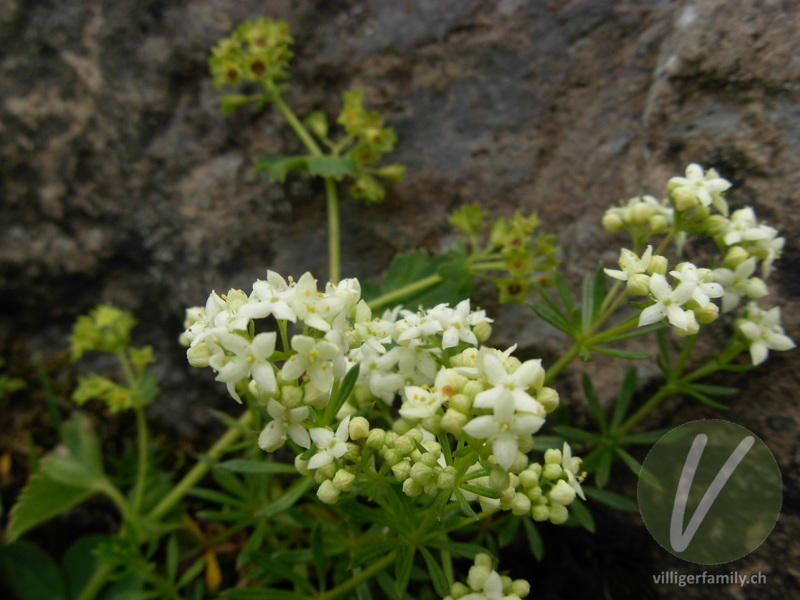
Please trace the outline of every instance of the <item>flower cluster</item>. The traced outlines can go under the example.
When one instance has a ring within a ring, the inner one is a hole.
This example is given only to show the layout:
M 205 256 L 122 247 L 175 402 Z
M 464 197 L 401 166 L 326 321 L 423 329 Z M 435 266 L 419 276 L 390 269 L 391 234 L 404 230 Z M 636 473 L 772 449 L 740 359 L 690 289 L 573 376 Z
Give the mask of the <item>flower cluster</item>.
M 530 583 L 523 579 L 513 580 L 509 577 L 500 575 L 497 571 L 492 569 L 492 562 L 489 555 L 481 553 L 476 556 L 467 578 L 467 585 L 457 582 L 452 585 L 450 594 L 442 600 L 519 600 L 530 593 Z
M 300 449 L 295 464 L 301 473 L 314 473 L 320 499 L 331 503 L 351 489 L 364 469 L 393 474 L 407 495 L 448 493 L 456 500 L 479 501 L 484 510 L 507 510 L 561 523 L 575 495 L 581 496 L 576 459 L 571 459 L 569 446 L 558 452 L 558 465 L 530 463 L 527 454 L 533 447 L 533 436 L 558 404 L 558 393 L 544 385 L 545 373 L 538 358 L 523 362 L 511 355 L 514 348 L 502 351 L 481 345 L 491 333 L 490 319 L 466 300 L 453 307 L 443 304 L 427 310 L 394 309 L 377 317 L 360 297 L 360 283 L 352 278 L 318 291 L 317 282 L 308 272 L 295 282 L 270 271 L 266 280 L 257 280 L 250 295 L 235 289 L 222 296 L 212 292 L 205 306 L 188 309 L 184 339 L 188 360 L 195 367 L 210 367 L 236 401 L 245 388 L 264 405 L 271 419 L 259 436 L 259 446 L 274 452 L 289 440 Z M 339 403 L 333 404 L 346 373 L 358 368 L 352 391 Z M 264 324 L 272 325 L 272 331 L 262 331 Z
M 641 255 L 626 248 L 621 249 L 618 269 L 605 269 L 606 275 L 626 283 L 628 293 L 648 297 L 650 303 L 643 308 L 638 321 L 639 327 L 665 320 L 681 335 L 695 335 L 701 326 L 716 320 L 720 312 L 728 313 L 738 308 L 743 300 L 757 300 L 769 294 L 765 280 L 769 275 L 785 243 L 777 229 L 757 221 L 754 210 L 748 207 L 729 213 L 729 207 L 722 194 L 732 186 L 712 169 L 704 172 L 698 164 L 687 166 L 685 177 L 672 177 L 667 186 L 667 198 L 660 202 L 651 196 L 634 198 L 623 208 L 616 207 L 608 210 L 602 222 L 609 232 L 624 228 L 632 234 L 635 247 L 641 247 L 653 234 L 665 233 L 678 240 L 679 252 L 686 241 L 688 232 L 706 234 L 717 244 L 722 257 L 720 266 L 713 269 L 699 267 L 690 262 L 682 262 L 670 271 L 667 258 L 655 252 L 649 245 Z M 768 350 L 785 350 L 795 346 L 780 327 L 778 309 L 764 312 L 751 302 L 736 326 L 750 347 L 753 364 L 765 361 Z M 762 278 L 754 277 L 760 263 Z M 715 208 L 721 214 L 710 215 L 710 207 Z M 713 302 L 719 298 L 721 307 Z
M 289 48 L 293 41 L 286 21 L 261 18 L 254 21 L 244 23 L 230 36 L 221 40 L 213 49 L 209 64 L 215 87 L 235 86 L 244 81 L 253 81 L 270 87 L 286 79 L 286 70 L 293 55 Z

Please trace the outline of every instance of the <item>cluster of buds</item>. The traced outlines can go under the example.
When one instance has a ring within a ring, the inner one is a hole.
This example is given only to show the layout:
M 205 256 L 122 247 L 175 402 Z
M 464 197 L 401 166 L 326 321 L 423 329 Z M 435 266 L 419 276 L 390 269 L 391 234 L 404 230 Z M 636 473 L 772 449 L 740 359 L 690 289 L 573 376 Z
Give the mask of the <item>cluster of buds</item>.
M 267 90 L 273 90 L 286 79 L 288 66 L 292 56 L 289 46 L 293 43 L 288 24 L 284 21 L 264 18 L 242 24 L 231 36 L 221 39 L 213 50 L 209 61 L 209 65 L 215 86 L 219 88 L 226 86 L 235 86 L 247 81 L 259 83 Z
M 360 296 L 360 283 L 352 278 L 318 291 L 316 280 L 308 272 L 296 282 L 269 271 L 266 280 L 257 280 L 250 295 L 235 289 L 222 296 L 212 292 L 205 306 L 188 309 L 184 343 L 188 345 L 187 356 L 192 366 L 212 368 L 237 401 L 244 388 L 264 406 L 271 419 L 259 436 L 259 446 L 272 452 L 290 441 L 299 450 L 296 466 L 300 472 L 314 472 L 322 501 L 335 503 L 342 492 L 350 491 L 362 469 L 391 472 L 409 496 L 444 492 L 480 502 L 486 508 L 532 513 L 534 503 L 517 475 L 528 469 L 534 435 L 558 404 L 558 393 L 544 385 L 545 373 L 538 358 L 523 362 L 511 355 L 514 347 L 504 352 L 482 345 L 492 330 L 484 311 L 472 311 L 468 299 L 451 308 L 446 303 L 427 310 L 410 311 L 398 308 L 375 317 Z M 338 405 L 330 405 L 347 373 L 357 367 L 352 390 Z M 396 419 L 386 412 L 399 401 Z M 563 476 L 580 490 L 577 479 Z M 543 496 L 563 499 L 557 491 Z M 277 327 L 277 331 L 264 331 L 263 325 Z M 299 332 L 289 337 L 290 326 Z M 279 336 L 283 349 L 275 349 Z M 373 428 L 372 423 L 392 425 Z
M 455 582 L 451 587 L 450 595 L 446 596 L 443 600 L 519 600 L 530 593 L 530 583 L 523 579 L 512 580 L 509 576 L 502 576 L 492 568 L 492 561 L 489 555 L 481 553 L 476 556 L 468 574 L 466 585 L 460 582 Z
M 659 200 L 649 194 L 632 198 L 618 206 L 607 209 L 602 219 L 602 226 L 611 233 L 623 230 L 629 232 L 634 240 L 647 239 L 654 235 L 666 233 L 672 225 L 674 220 L 674 209 L 668 202 Z
M 503 269 L 508 275 L 503 277 L 486 276 L 498 288 L 501 302 L 524 302 L 530 293 L 534 281 L 546 287 L 552 282 L 552 275 L 559 263 L 557 257 L 558 249 L 555 243 L 555 236 L 538 232 L 540 221 L 536 213 L 525 215 L 518 211 L 510 219 L 501 216 L 488 224 L 488 244 L 482 253 L 502 259 Z M 449 222 L 468 238 L 472 246 L 478 246 L 486 215 L 485 211 L 476 205 L 463 205 L 451 215 Z

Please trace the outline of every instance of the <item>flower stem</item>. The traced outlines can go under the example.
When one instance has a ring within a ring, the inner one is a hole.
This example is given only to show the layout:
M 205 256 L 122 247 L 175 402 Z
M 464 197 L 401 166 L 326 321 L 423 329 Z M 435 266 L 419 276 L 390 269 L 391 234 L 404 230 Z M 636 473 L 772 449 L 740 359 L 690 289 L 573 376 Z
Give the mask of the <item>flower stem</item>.
M 389 306 L 393 306 L 397 301 L 407 296 L 426 289 L 435 285 L 443 281 L 443 279 L 440 275 L 434 274 L 402 287 L 382 295 L 367 303 L 373 309 Z
M 168 511 L 184 497 L 189 490 L 201 480 L 210 469 L 209 463 L 203 461 L 199 461 L 175 486 L 170 493 L 161 500 L 150 512 L 146 517 L 151 520 L 157 520 L 164 516 Z M 242 433 L 241 429 L 237 427 L 230 427 L 209 450 L 206 455 L 211 460 L 218 458 L 228 447 L 238 440 Z M 242 427 L 246 427 L 252 420 L 252 413 L 248 410 L 243 413 L 238 421 Z
M 136 416 L 137 432 L 137 473 L 135 482 L 131 509 L 134 514 L 138 514 L 142 504 L 148 469 L 148 447 L 149 439 L 147 422 L 139 387 L 139 379 L 136 375 L 126 352 L 122 350 L 117 353 L 125 377 L 134 397 L 133 409 Z
M 327 206 L 328 228 L 328 234 L 329 278 L 332 283 L 336 283 L 340 280 L 341 274 L 340 221 L 338 197 L 335 180 L 331 177 L 324 177 Z
M 114 570 L 114 566 L 107 563 L 101 563 L 94 572 L 76 600 L 93 600 L 101 591 L 111 576 Z
M 341 584 L 325 592 L 309 597 L 309 600 L 330 600 L 339 596 L 368 580 L 376 574 L 390 565 L 397 559 L 397 552 L 393 551 Z

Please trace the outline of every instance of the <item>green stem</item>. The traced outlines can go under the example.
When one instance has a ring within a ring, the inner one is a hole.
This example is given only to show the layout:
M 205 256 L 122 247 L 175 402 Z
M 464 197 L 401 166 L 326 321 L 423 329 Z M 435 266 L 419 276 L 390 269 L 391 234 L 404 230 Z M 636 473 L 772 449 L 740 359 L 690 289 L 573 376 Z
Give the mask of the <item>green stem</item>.
M 376 574 L 390 565 L 396 560 L 397 552 L 393 551 L 341 584 L 325 592 L 309 597 L 309 600 L 329 600 L 337 597 L 368 580 Z
M 275 105 L 301 140 L 312 155 L 318 157 L 323 155 L 322 151 L 311 135 L 294 113 L 284 101 L 280 95 L 276 90 L 272 90 L 271 95 L 271 99 Z
M 93 600 L 100 592 L 106 584 L 114 570 L 113 566 L 106 563 L 101 563 L 95 571 L 90 579 L 85 586 L 76 600 Z
M 549 385 L 552 381 L 579 353 L 580 349 L 580 344 L 576 343 L 570 347 L 568 351 L 564 354 L 551 366 L 546 369 L 546 373 L 544 383 L 545 386 Z
M 393 306 L 398 301 L 407 296 L 426 289 L 435 285 L 443 281 L 441 276 L 434 274 L 398 289 L 382 295 L 367 303 L 373 310 L 385 306 Z
M 180 480 L 168 495 L 161 500 L 157 506 L 153 508 L 146 517 L 151 520 L 157 520 L 164 516 L 168 511 L 184 497 L 189 490 L 193 487 L 206 475 L 210 468 L 207 462 L 200 461 Z M 210 460 L 215 460 L 231 445 L 238 440 L 242 433 L 241 429 L 237 427 L 230 427 L 209 450 L 206 455 Z M 243 413 L 238 421 L 242 427 L 246 427 L 252 420 L 252 413 L 248 410 Z
M 337 283 L 340 279 L 341 264 L 340 235 L 340 220 L 338 198 L 335 180 L 331 177 L 324 177 L 327 206 L 328 228 L 328 234 L 329 278 L 332 283 Z
M 139 380 L 136 376 L 126 352 L 122 349 L 117 355 L 123 370 L 125 377 L 134 397 L 134 412 L 136 416 L 137 430 L 137 451 L 138 455 L 137 466 L 137 471 L 133 494 L 133 498 L 131 507 L 134 514 L 138 514 L 141 509 L 148 470 L 148 453 L 149 435 L 146 417 L 139 388 Z

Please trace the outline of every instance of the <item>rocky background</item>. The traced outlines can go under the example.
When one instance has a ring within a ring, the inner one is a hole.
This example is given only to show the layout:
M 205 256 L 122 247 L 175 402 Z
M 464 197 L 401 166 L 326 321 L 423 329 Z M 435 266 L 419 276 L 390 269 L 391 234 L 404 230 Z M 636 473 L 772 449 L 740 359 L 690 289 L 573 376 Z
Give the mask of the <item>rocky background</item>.
M 285 274 L 326 271 L 326 221 L 320 186 L 300 176 L 276 186 L 251 168 L 256 157 L 301 151 L 288 128 L 270 108 L 222 116 L 205 66 L 211 45 L 246 19 L 264 15 L 287 19 L 297 41 L 288 101 L 300 115 L 319 108 L 335 116 L 343 89 L 361 87 L 367 102 L 396 128 L 399 140 L 391 159 L 409 167 L 406 181 L 392 188 L 384 204 L 371 207 L 343 200 L 343 273 L 364 278 L 378 277 L 396 253 L 419 247 L 440 250 L 452 243 L 447 214 L 465 202 L 478 202 L 493 215 L 538 210 L 546 229 L 558 235 L 567 275 L 575 281 L 601 263 L 612 266 L 624 239 L 604 233 L 598 222 L 608 204 L 639 193 L 661 194 L 666 181 L 692 162 L 715 168 L 736 186 L 729 196 L 732 207 L 752 205 L 760 218 L 784 231 L 788 243 L 773 283 L 788 335 L 800 341 L 800 210 L 800 3 L 796 0 L 552 0 L 84 0 L 0 0 L 0 355 L 9 362 L 7 372 L 28 380 L 28 389 L 2 402 L 0 442 L 15 464 L 4 476 L 3 501 L 8 507 L 23 477 L 27 439 L 43 445 L 48 437 L 30 428 L 43 422 L 36 365 L 49 375 L 59 398 L 66 398 L 76 370 L 66 364 L 67 337 L 75 317 L 106 300 L 133 311 L 141 323 L 137 341 L 156 346 L 165 394 L 148 412 L 157 433 L 202 448 L 212 439 L 215 424 L 207 409 L 231 406 L 221 389 L 189 369 L 176 342 L 186 306 L 203 303 L 209 291 L 248 286 L 269 267 Z M 652 576 L 666 570 L 699 574 L 705 568 L 676 560 L 651 539 L 638 518 L 598 512 L 599 534 L 552 532 L 546 565 L 514 564 L 515 576 L 529 576 L 539 598 L 787 598 L 800 596 L 800 464 L 797 353 L 774 354 L 762 369 L 725 381 L 742 389 L 722 417 L 747 426 L 770 445 L 785 476 L 784 510 L 773 534 L 753 555 L 710 572 L 766 573 L 767 584 L 748 588 L 654 586 Z M 497 320 L 495 346 L 520 342 L 521 355 L 553 356 L 564 343 L 523 307 L 500 307 L 489 292 L 479 299 Z M 663 427 L 720 414 L 686 399 L 675 399 L 646 424 Z M 561 395 L 581 415 L 581 398 L 574 380 L 565 380 Z M 604 398 L 614 396 L 616 375 L 595 364 L 585 366 L 610 384 Z M 635 483 L 620 469 L 615 490 L 634 495 Z

